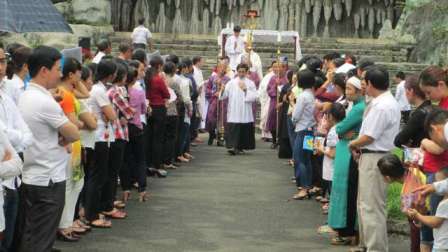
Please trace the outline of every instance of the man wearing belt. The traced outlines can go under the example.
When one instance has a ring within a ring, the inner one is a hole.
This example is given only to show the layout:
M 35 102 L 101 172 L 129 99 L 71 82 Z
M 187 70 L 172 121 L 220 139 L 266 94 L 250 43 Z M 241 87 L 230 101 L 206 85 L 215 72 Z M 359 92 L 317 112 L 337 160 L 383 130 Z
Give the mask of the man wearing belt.
M 379 66 L 375 66 L 368 69 L 365 75 L 365 80 L 367 84 L 366 93 L 373 98 L 370 104 L 366 110 L 359 136 L 349 144 L 351 149 L 361 153 L 359 164 L 358 208 L 360 241 L 359 248 L 353 251 L 388 252 L 388 243 L 386 217 L 386 184 L 377 167 L 378 160 L 394 148 L 394 137 L 399 133 L 400 119 L 401 115 L 398 103 L 388 89 L 389 85 L 389 75 L 386 69 Z
M 20 112 L 12 98 L 5 93 L 1 88 L 0 91 L 0 129 L 7 136 L 10 143 L 23 160 L 23 151 L 33 142 L 33 135 L 21 116 Z M 12 243 L 18 210 L 19 199 L 18 186 L 20 185 L 20 181 L 19 177 L 15 177 L 3 181 L 2 185 L 5 189 L 4 206 L 5 223 L 4 238 L 1 242 L 1 246 L 0 251 L 16 251 L 16 248 L 12 247 Z M 4 85 L 3 79 L 6 67 L 6 62 L 0 62 L 0 88 Z M 0 60 L 6 59 L 3 49 L 0 48 Z

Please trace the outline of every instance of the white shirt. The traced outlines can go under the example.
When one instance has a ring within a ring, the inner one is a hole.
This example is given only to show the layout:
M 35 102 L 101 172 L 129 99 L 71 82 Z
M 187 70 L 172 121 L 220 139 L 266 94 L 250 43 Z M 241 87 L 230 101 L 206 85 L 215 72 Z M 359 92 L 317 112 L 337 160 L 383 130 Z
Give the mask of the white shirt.
M 9 141 L 4 133 L 0 130 L 0 160 L 3 160 L 7 149 L 11 154 L 12 156 L 10 160 L 6 161 L 0 161 L 0 183 L 2 180 L 11 179 L 20 174 L 23 168 L 23 164 L 20 158 L 12 147 Z M 5 229 L 5 220 L 3 208 L 3 202 L 4 204 L 3 195 L 3 189 L 0 185 L 0 232 Z
M 250 60 L 252 64 L 251 68 L 250 69 L 251 72 L 255 72 L 258 74 L 260 81 L 263 77 L 262 66 L 262 62 L 258 54 L 252 50 L 251 52 L 250 50 Z M 248 54 L 245 50 L 244 53 L 240 54 L 238 57 L 237 61 L 237 65 L 241 63 L 244 56 L 245 57 L 249 58 L 249 52 Z
M 92 63 L 94 63 L 98 64 L 106 54 L 103 52 L 99 51 L 95 56 L 92 61 Z
M 390 92 L 391 91 L 387 91 L 382 94 L 371 101 L 365 112 L 365 117 L 364 117 L 359 135 L 365 135 L 374 139 L 374 142 L 361 148 L 363 148 L 374 151 L 385 151 L 387 152 L 395 148 L 394 144 L 394 140 L 399 131 L 401 115 L 398 104 Z
M 259 86 L 258 93 L 259 99 L 261 104 L 264 104 L 269 102 L 270 100 L 270 98 L 267 92 L 267 89 L 269 82 L 271 79 L 275 74 L 273 71 L 268 73 L 267 73 L 261 81 Z
M 236 38 L 234 34 L 227 39 L 225 46 L 225 52 L 227 56 L 228 56 L 230 60 L 229 64 L 230 68 L 234 71 L 236 71 L 237 65 L 238 56 L 244 52 L 244 41 L 242 37 L 241 36 L 237 37 Z
M 315 126 L 316 122 L 314 115 L 315 109 L 315 97 L 313 93 L 310 89 L 306 89 L 301 93 L 300 93 L 296 100 L 297 100 L 292 116 L 292 120 L 295 125 L 295 132 L 304 131 L 302 130 L 307 130 L 312 127 Z
M 0 126 L 1 131 L 7 136 L 9 141 L 17 152 L 22 152 L 29 146 L 33 143 L 33 136 L 28 126 L 25 122 L 17 106 L 11 98 L 0 89 L 0 122 L 2 122 Z M 12 178 L 7 180 L 4 180 L 2 184 L 6 187 L 10 189 L 17 189 L 15 182 L 16 181 L 18 186 L 20 183 L 20 178 Z
M 22 176 L 23 182 L 30 185 L 44 186 L 48 186 L 50 182 L 56 183 L 61 182 L 66 180 L 66 174 L 65 170 L 69 157 L 64 147 L 60 146 L 58 139 L 59 133 L 57 129 L 69 121 L 59 104 L 56 102 L 50 92 L 38 84 L 30 83 L 27 89 L 22 95 L 19 102 L 19 108 L 25 121 L 28 125 L 34 137 L 34 141 L 24 152 L 25 161 Z
M 191 122 L 190 118 L 188 114 L 189 111 L 192 111 L 193 107 L 192 108 L 192 103 L 190 89 L 192 87 L 191 80 L 186 77 L 182 75 L 176 75 L 172 78 L 176 78 L 176 76 L 179 78 L 180 82 L 179 81 L 179 86 L 186 109 L 185 112 L 185 117 L 184 122 L 189 124 Z
M 197 87 L 198 89 L 203 86 L 204 82 L 204 78 L 203 75 L 202 70 L 195 66 L 193 66 L 194 71 L 193 73 L 193 77 L 197 85 Z
M 88 103 L 93 113 L 97 119 L 97 128 L 95 131 L 95 142 L 115 142 L 115 135 L 113 131 L 113 128 L 110 122 L 106 123 L 103 118 L 102 108 L 109 105 L 112 107 L 112 104 L 107 95 L 107 90 L 105 86 L 101 81 L 91 87 L 90 96 Z M 105 137 L 106 133 L 106 130 L 108 130 L 108 138 Z
M 331 158 L 326 155 L 324 155 L 323 162 L 323 166 L 322 177 L 323 179 L 328 181 L 332 181 L 334 168 L 334 159 Z M 327 151 L 331 149 L 331 148 L 335 148 L 338 141 L 338 136 L 336 132 L 336 126 L 333 126 L 329 131 L 327 135 L 326 140 L 325 150 Z
M 247 78 L 241 79 L 237 77 L 228 82 L 225 87 L 225 88 L 220 97 L 220 101 L 228 97 L 227 121 L 230 123 L 247 123 L 254 122 L 253 108 L 252 105 L 257 99 L 257 91 L 254 82 Z M 245 93 L 240 87 L 239 83 L 243 80 L 247 88 Z
M 405 81 L 401 81 L 397 86 L 396 91 L 395 98 L 399 104 L 401 112 L 402 111 L 410 111 L 411 109 L 411 107 L 406 96 L 405 85 Z
M 1 84 L 1 89 L 12 98 L 16 105 L 18 104 L 20 96 L 24 91 L 25 89 L 25 84 L 24 82 L 18 75 L 14 74 L 13 76 L 10 80 L 6 78 L 5 79 L 3 84 Z
M 94 131 L 96 130 L 81 129 L 80 132 L 81 143 L 84 148 L 89 148 L 94 149 L 96 132 Z M 79 99 L 80 107 L 80 114 L 85 113 L 92 113 L 92 109 L 90 106 L 89 101 L 90 97 L 86 99 Z
M 133 32 L 131 36 L 132 40 L 133 43 L 138 44 L 143 44 L 147 45 L 147 40 L 151 38 L 152 36 L 151 32 L 145 26 L 141 25 L 134 28 Z
M 445 199 L 439 203 L 435 216 L 441 218 L 445 219 L 444 220 L 442 224 L 439 228 L 435 228 L 433 229 L 434 237 L 434 245 L 433 247 L 434 251 L 442 250 L 444 251 L 448 249 L 448 200 L 446 199 Z
M 357 67 L 352 64 L 348 63 L 344 63 L 344 64 L 340 66 L 340 67 L 336 69 L 335 73 L 347 73 L 351 70 L 355 69 Z

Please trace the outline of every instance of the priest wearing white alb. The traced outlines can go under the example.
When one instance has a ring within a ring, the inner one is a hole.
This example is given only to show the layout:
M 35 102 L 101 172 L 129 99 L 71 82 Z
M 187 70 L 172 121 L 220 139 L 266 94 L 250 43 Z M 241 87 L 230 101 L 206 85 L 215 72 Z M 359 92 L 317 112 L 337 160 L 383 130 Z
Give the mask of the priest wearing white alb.
M 260 109 L 260 125 L 261 135 L 262 139 L 266 141 L 272 139 L 272 136 L 270 132 L 266 130 L 266 124 L 268 116 L 270 100 L 270 98 L 267 92 L 267 88 L 270 80 L 275 74 L 273 70 L 273 66 L 275 65 L 276 61 L 274 61 L 266 74 L 262 79 L 259 86 L 258 91 L 259 101 L 261 106 Z
M 257 100 L 257 91 L 255 85 L 251 80 L 246 77 L 250 67 L 246 64 L 239 64 L 237 67 L 237 76 L 226 84 L 221 87 L 220 94 L 220 99 L 222 100 L 228 98 L 227 121 L 227 126 L 225 134 L 226 142 L 226 146 L 230 155 L 235 155 L 243 152 L 243 150 L 248 150 L 255 149 L 255 130 L 254 123 L 255 119 L 252 108 L 252 104 Z
M 239 57 L 244 51 L 244 39 L 240 36 L 241 28 L 240 26 L 235 26 L 233 30 L 234 34 L 227 39 L 225 43 L 225 52 L 226 54 L 229 58 L 230 64 L 229 64 L 232 71 L 236 71 L 237 65 L 238 65 L 237 61 Z
M 237 64 L 244 63 L 242 59 L 243 59 L 243 57 L 250 60 L 249 61 L 250 72 L 255 72 L 258 74 L 259 80 L 263 79 L 262 64 L 262 62 L 260 56 L 254 51 L 252 46 L 247 42 L 245 42 L 244 46 L 245 44 L 244 52 L 238 57 Z

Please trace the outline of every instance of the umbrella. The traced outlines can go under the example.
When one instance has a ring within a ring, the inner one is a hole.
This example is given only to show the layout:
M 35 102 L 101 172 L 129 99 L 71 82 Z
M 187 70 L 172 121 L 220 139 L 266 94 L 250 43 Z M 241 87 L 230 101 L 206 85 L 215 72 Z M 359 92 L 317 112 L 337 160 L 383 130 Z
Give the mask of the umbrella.
M 60 12 L 55 8 L 50 0 L 0 0 L 0 31 L 17 33 L 34 32 L 67 32 L 72 33 L 71 29 Z

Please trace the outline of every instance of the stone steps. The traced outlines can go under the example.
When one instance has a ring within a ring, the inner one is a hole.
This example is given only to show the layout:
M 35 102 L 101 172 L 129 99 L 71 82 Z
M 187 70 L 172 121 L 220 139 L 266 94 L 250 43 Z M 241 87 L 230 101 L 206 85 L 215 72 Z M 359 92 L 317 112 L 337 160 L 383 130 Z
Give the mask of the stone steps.
M 355 39 L 333 38 L 328 39 L 314 38 L 308 38 L 301 41 L 302 54 L 305 56 L 310 55 L 315 55 L 321 57 L 331 52 L 350 53 L 354 55 L 358 58 L 369 57 L 379 64 L 387 67 L 392 75 L 399 71 L 409 74 L 420 72 L 426 65 L 407 62 L 408 56 L 408 52 L 412 47 L 412 45 L 403 45 L 388 41 L 381 41 L 373 39 Z M 171 54 L 175 54 L 181 58 L 187 57 L 191 58 L 198 55 L 204 57 L 205 63 L 203 70 L 205 77 L 209 75 L 216 64 L 220 48 L 217 43 L 217 37 L 208 35 L 177 34 L 177 35 L 170 34 L 154 33 L 153 36 L 154 49 L 159 50 L 162 55 Z M 265 70 L 270 63 L 277 58 L 277 45 L 272 43 L 255 43 L 255 49 L 260 56 Z M 124 40 L 129 40 L 131 34 L 127 32 L 116 32 L 110 39 L 113 44 L 114 52 L 116 52 L 119 43 Z M 294 48 L 292 44 L 282 44 L 280 47 L 283 55 L 288 57 L 291 62 L 294 57 Z

